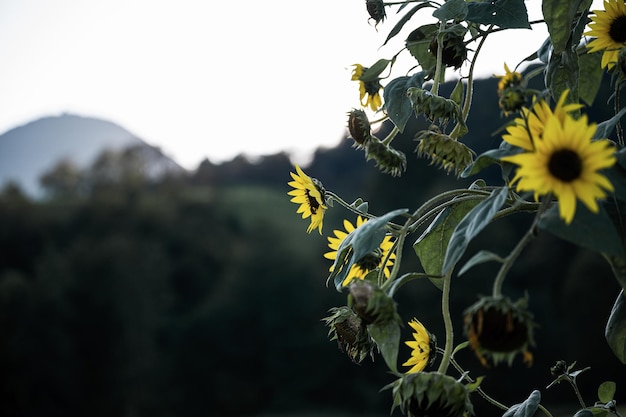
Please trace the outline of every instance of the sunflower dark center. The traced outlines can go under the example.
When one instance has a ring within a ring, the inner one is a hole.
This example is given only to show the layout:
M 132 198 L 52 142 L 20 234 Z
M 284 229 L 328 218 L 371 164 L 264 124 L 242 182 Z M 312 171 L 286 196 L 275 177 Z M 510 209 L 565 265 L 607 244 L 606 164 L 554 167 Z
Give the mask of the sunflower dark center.
M 363 270 L 370 271 L 376 269 L 380 265 L 382 258 L 382 250 L 378 249 L 374 251 L 367 254 L 357 261 L 356 264 Z
M 563 149 L 553 153 L 548 163 L 549 172 L 556 178 L 564 182 L 570 182 L 580 177 L 582 170 L 582 161 L 577 153 L 568 149 Z
M 617 16 L 611 23 L 610 27 L 608 32 L 611 39 L 617 43 L 626 43 L 626 15 Z
M 315 197 L 312 197 L 308 190 L 306 193 L 307 200 L 312 214 L 316 214 L 318 209 L 321 206 Z

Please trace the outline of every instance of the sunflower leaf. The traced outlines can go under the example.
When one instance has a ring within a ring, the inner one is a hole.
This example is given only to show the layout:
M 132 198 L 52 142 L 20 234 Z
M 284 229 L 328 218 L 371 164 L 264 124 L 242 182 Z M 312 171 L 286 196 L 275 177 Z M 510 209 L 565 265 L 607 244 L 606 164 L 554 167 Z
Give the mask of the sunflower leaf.
M 332 278 L 337 291 L 341 291 L 345 279 L 353 264 L 369 253 L 375 250 L 382 242 L 386 234 L 386 225 L 392 218 L 407 212 L 407 209 L 397 209 L 377 218 L 369 220 L 348 234 L 339 245 L 335 261 L 333 265 L 333 269 L 327 280 L 328 283 Z
M 528 18 L 527 10 L 525 5 L 524 0 L 497 0 L 488 2 L 473 2 L 467 3 L 468 12 L 466 18 L 467 21 L 481 24 L 493 24 L 504 29 L 509 28 L 523 28 L 530 29 L 531 27 Z
M 380 78 L 380 74 L 386 69 L 389 64 L 395 62 L 395 57 L 391 60 L 385 59 L 380 59 L 374 64 L 370 67 L 365 70 L 358 79 L 363 82 L 368 82 L 375 81 Z
M 436 10 L 431 14 L 441 22 L 446 22 L 450 20 L 456 20 L 460 21 L 465 20 L 468 13 L 468 8 L 467 3 L 463 0 L 448 0 L 443 4 Z
M 426 75 L 426 71 L 422 71 L 410 76 L 402 76 L 390 81 L 383 91 L 386 111 L 389 117 L 398 129 L 402 133 L 413 111 L 412 104 L 406 93 L 408 88 L 413 87 L 421 87 Z
M 491 165 L 498 162 L 502 157 L 509 156 L 522 152 L 522 150 L 511 145 L 503 141 L 498 149 L 492 149 L 485 152 L 480 155 L 469 165 L 465 169 L 461 174 L 461 178 L 466 178 L 474 175 Z
M 560 218 L 558 205 L 556 205 L 547 211 L 542 217 L 539 222 L 539 227 L 562 239 L 583 247 L 612 256 L 619 256 L 624 253 L 624 249 L 622 239 L 609 213 L 604 205 L 600 203 L 598 213 L 593 213 L 583 204 L 576 202 L 577 205 L 574 218 L 569 226 Z
M 609 345 L 613 352 L 622 363 L 626 364 L 626 302 L 623 288 L 619 294 L 615 302 L 613 307 L 605 329 L 605 337 Z
M 387 38 L 383 44 L 383 46 L 387 44 L 389 40 L 398 34 L 404 26 L 411 18 L 417 11 L 425 7 L 432 7 L 431 3 L 426 2 L 419 4 L 410 10 L 405 14 L 403 16 L 396 24 L 392 29 L 389 34 Z
M 399 324 L 395 320 L 391 320 L 379 324 L 375 323 L 368 325 L 367 328 L 370 335 L 378 347 L 382 356 L 390 370 L 393 372 L 397 372 L 397 360 L 401 333 Z
M 546 84 L 550 91 L 552 97 L 558 98 L 565 90 L 569 90 L 569 102 L 578 102 L 578 81 L 580 72 L 577 53 L 569 48 L 566 48 L 562 53 L 552 53 L 548 64 L 546 68 L 546 73 L 545 78 Z
M 478 200 L 465 200 L 451 206 L 441 211 L 428 228 L 416 241 L 413 246 L 415 252 L 419 259 L 426 274 L 433 276 L 442 276 L 444 256 L 446 252 L 452 233 L 459 223 L 479 202 Z M 441 289 L 442 284 L 442 280 L 430 278 L 431 281 L 436 287 Z
M 405 44 L 407 49 L 414 58 L 416 59 L 423 70 L 433 73 L 436 65 L 436 58 L 430 51 L 430 45 L 439 30 L 439 25 L 435 24 L 427 24 L 420 27 L 411 32 L 408 36 Z
M 469 260 L 467 261 L 459 271 L 457 275 L 460 276 L 474 266 L 483 263 L 491 261 L 495 261 L 497 262 L 504 263 L 504 259 L 498 255 L 492 252 L 486 250 L 482 250 L 477 253 Z
M 508 195 L 508 187 L 500 187 L 492 192 L 490 196 L 486 198 L 469 211 L 458 224 L 454 230 L 447 245 L 442 271 L 442 275 L 447 274 L 454 267 L 465 251 L 471 240 L 489 224 L 497 212 L 505 202 Z
M 579 55 L 579 63 L 580 73 L 585 75 L 579 78 L 578 82 L 579 98 L 589 106 L 591 106 L 599 90 L 604 72 L 601 66 L 601 60 L 602 54 L 598 52 L 594 53 L 584 53 Z
M 609 138 L 615 126 L 620 120 L 626 112 L 626 107 L 620 110 L 617 114 L 610 119 L 598 124 L 596 132 L 593 138 L 595 139 L 604 138 Z
M 539 406 L 541 399 L 541 395 L 539 390 L 533 390 L 527 399 L 523 402 L 512 406 L 504 413 L 502 417 L 532 417 L 535 413 Z
M 572 34 L 572 24 L 582 0 L 542 0 L 542 11 L 550 36 L 551 41 L 554 48 L 554 53 L 560 54 L 564 51 L 569 41 Z

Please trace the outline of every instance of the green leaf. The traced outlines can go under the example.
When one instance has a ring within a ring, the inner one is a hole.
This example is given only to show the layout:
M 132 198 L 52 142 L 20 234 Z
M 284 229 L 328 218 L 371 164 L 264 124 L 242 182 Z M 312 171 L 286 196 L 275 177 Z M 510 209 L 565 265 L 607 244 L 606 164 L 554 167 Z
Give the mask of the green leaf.
M 505 412 L 502 417 L 532 417 L 538 408 L 541 400 L 541 395 L 538 390 L 534 390 L 526 400 L 522 403 L 514 405 Z
M 550 36 L 551 41 L 554 49 L 554 53 L 561 54 L 566 48 L 570 40 L 572 33 L 572 25 L 580 4 L 582 0 L 542 0 L 542 11 Z
M 490 196 L 485 199 L 475 206 L 458 224 L 450 238 L 446 251 L 442 271 L 442 275 L 446 274 L 454 267 L 465 251 L 472 239 L 490 223 L 497 212 L 505 202 L 508 195 L 508 187 L 501 187 L 492 192 Z
M 459 276 L 461 275 L 474 266 L 483 263 L 491 261 L 495 261 L 500 263 L 504 263 L 504 259 L 498 255 L 492 252 L 486 250 L 482 250 L 477 253 L 469 260 L 464 265 L 459 271 L 457 275 Z
M 407 37 L 406 44 L 407 49 L 415 59 L 416 59 L 424 71 L 433 72 L 436 65 L 436 57 L 429 51 L 430 45 L 437 33 L 439 28 L 438 24 L 428 24 L 420 27 L 411 32 Z
M 405 25 L 417 11 L 425 7 L 432 7 L 431 3 L 426 2 L 418 5 L 413 8 L 406 13 L 402 17 L 391 30 L 387 38 L 383 44 L 383 46 L 388 43 L 388 41 L 397 35 Z
M 450 99 L 454 101 L 457 105 L 461 106 L 462 105 L 464 89 L 464 84 L 462 80 L 463 79 L 459 79 L 456 84 L 451 94 L 450 95 Z
M 453 205 L 441 211 L 428 228 L 416 241 L 413 246 L 416 253 L 426 274 L 433 276 L 441 276 L 443 268 L 443 261 L 452 233 L 459 223 L 479 202 L 478 200 L 466 200 Z M 440 279 L 436 280 L 431 279 L 434 285 L 440 288 L 442 283 Z
M 353 264 L 377 248 L 383 240 L 386 234 L 386 225 L 392 218 L 404 213 L 406 213 L 407 209 L 397 209 L 377 218 L 369 220 L 347 235 L 338 247 L 336 259 L 333 265 L 333 269 L 327 281 L 333 280 L 335 286 L 337 291 L 341 291 L 343 282 Z
M 522 28 L 531 29 L 528 19 L 528 15 L 524 0 L 497 0 L 486 2 L 473 2 L 467 3 L 468 11 L 466 20 L 470 22 L 489 25 L 493 24 L 504 29 L 509 28 Z
M 378 347 L 389 369 L 393 372 L 397 372 L 397 360 L 401 333 L 399 324 L 393 320 L 378 324 L 374 323 L 367 326 L 370 335 Z
M 598 124 L 596 132 L 593 137 L 594 139 L 605 138 L 609 138 L 613 131 L 616 125 L 620 120 L 622 116 L 626 113 L 626 107 L 620 110 L 617 114 L 610 119 Z
M 539 227 L 562 239 L 583 247 L 602 253 L 608 254 L 614 256 L 618 256 L 623 254 L 624 250 L 621 237 L 616 228 L 604 205 L 600 204 L 598 213 L 593 213 L 583 204 L 577 201 L 577 206 L 574 218 L 569 226 L 560 218 L 558 204 L 548 210 L 542 217 L 539 222 Z
M 563 91 L 570 90 L 570 101 L 574 102 L 578 102 L 578 86 L 579 72 L 578 57 L 577 52 L 567 49 L 560 53 L 552 53 L 546 71 L 546 84 L 552 96 L 556 101 L 560 97 Z
M 579 98 L 589 106 L 591 106 L 596 96 L 601 84 L 604 71 L 601 65 L 601 61 L 602 53 L 597 52 L 595 53 L 583 53 L 579 55 L 579 72 L 585 76 L 579 78 L 578 83 Z
M 602 172 L 612 184 L 614 188 L 613 194 L 620 200 L 626 201 L 626 147 L 616 152 L 615 155 L 617 159 L 617 163 L 610 168 L 602 171 Z
M 386 111 L 389 117 L 401 133 L 403 131 L 410 117 L 413 113 L 413 109 L 411 101 L 407 96 L 407 89 L 411 87 L 416 87 L 421 88 L 426 75 L 426 71 L 421 71 L 411 76 L 407 76 L 399 77 L 389 82 L 383 91 L 383 95 Z
M 455 20 L 460 21 L 465 20 L 468 13 L 468 8 L 467 3 L 463 0 L 448 0 L 447 2 L 441 5 L 438 9 L 433 12 L 433 17 L 437 18 L 440 22 L 446 22 L 450 20 Z
M 599 386 L 598 391 L 598 397 L 600 402 L 607 403 L 613 400 L 616 390 L 616 386 L 615 382 L 611 381 L 605 381 Z
M 461 174 L 461 178 L 466 178 L 476 174 L 485 168 L 495 163 L 498 163 L 502 157 L 513 155 L 522 152 L 522 149 L 514 147 L 506 142 L 502 142 L 499 148 L 486 151 L 480 155 L 468 166 L 465 169 Z
M 582 410 L 578 410 L 575 414 L 574 417 L 594 417 L 594 413 L 588 409 L 580 409 Z
M 622 288 L 615 302 L 613 307 L 605 329 L 605 337 L 609 345 L 613 352 L 622 363 L 626 365 L 626 305 L 624 291 Z
M 375 81 L 380 78 L 380 74 L 385 70 L 390 63 L 394 62 L 395 58 L 391 60 L 385 59 L 380 59 L 374 64 L 366 69 L 359 78 L 360 81 L 367 82 Z

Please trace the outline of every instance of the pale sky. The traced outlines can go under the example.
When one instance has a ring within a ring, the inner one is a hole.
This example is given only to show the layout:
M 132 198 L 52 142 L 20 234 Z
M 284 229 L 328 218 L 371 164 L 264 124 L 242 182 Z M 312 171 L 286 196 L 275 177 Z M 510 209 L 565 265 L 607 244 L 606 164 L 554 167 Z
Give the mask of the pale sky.
M 389 58 L 399 50 L 407 34 L 418 25 L 435 22 L 431 9 L 421 10 L 394 42 L 380 48 L 396 20 L 395 8 L 388 12 L 389 19 L 376 29 L 369 23 L 364 0 L 271 1 L 251 0 L 230 1 L 186 0 L 0 0 L 0 133 L 41 117 L 69 113 L 105 119 L 119 124 L 150 144 L 157 146 L 187 169 L 194 169 L 207 157 L 213 162 L 228 160 L 241 153 L 251 156 L 266 155 L 285 150 L 301 161 L 319 146 L 335 146 L 345 134 L 346 114 L 351 108 L 359 107 L 358 84 L 350 81 L 352 63 L 370 65 L 380 58 Z M 487 77 L 495 73 L 502 74 L 505 61 L 512 67 L 539 47 L 548 34 L 542 24 L 532 31 L 520 29 L 491 35 L 477 64 L 478 76 Z M 539 18 L 541 0 L 526 0 L 531 20 Z M 394 74 L 403 75 L 412 59 L 404 51 Z

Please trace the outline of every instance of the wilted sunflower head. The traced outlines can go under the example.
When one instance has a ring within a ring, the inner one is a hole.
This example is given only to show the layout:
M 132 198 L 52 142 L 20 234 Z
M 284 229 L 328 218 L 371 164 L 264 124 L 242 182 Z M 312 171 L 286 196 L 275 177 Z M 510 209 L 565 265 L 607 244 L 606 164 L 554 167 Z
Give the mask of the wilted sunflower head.
M 389 174 L 395 177 L 400 175 L 405 172 L 407 163 L 405 154 L 387 144 L 383 143 L 380 139 L 373 135 L 372 135 L 366 144 L 365 149 L 366 159 L 371 160 L 372 159 L 376 161 L 376 165 L 382 173 Z
M 588 24 L 589 29 L 584 35 L 595 37 L 587 46 L 589 49 L 589 53 L 603 51 L 601 64 L 603 68 L 607 67 L 610 71 L 617 64 L 619 51 L 622 47 L 626 46 L 626 3 L 622 0 L 605 0 L 603 4 L 605 10 L 593 10 L 594 15 L 591 18 L 592 22 Z
M 322 231 L 324 214 L 327 208 L 326 203 L 326 195 L 325 190 L 320 181 L 305 174 L 297 164 L 296 167 L 296 174 L 289 172 L 293 180 L 287 184 L 293 188 L 288 194 L 293 197 L 290 201 L 300 205 L 296 213 L 301 213 L 303 219 L 310 217 L 311 222 L 307 230 L 308 233 L 317 228 L 321 235 Z
M 393 400 L 392 411 L 399 406 L 402 412 L 409 417 L 461 417 L 473 414 L 473 406 L 469 397 L 469 391 L 467 387 L 450 376 L 437 372 L 406 373 L 383 389 L 392 389 Z
M 532 362 L 532 354 L 528 351 L 529 347 L 534 345 L 533 333 L 535 325 L 530 314 L 526 308 L 527 299 L 521 299 L 514 303 L 507 297 L 483 297 L 464 312 L 464 330 L 471 347 L 480 361 L 486 367 L 490 358 L 494 365 L 506 360 L 510 366 L 518 352 L 523 355 L 524 361 L 530 366 Z
M 454 171 L 457 177 L 463 172 L 465 168 L 471 164 L 473 160 L 473 151 L 462 143 L 441 132 L 437 126 L 431 126 L 430 129 L 421 131 L 416 135 L 417 146 L 416 151 L 419 157 L 425 156 L 431 160 L 431 165 L 437 165 L 444 169 L 447 173 Z
M 349 291 L 348 304 L 352 308 L 365 324 L 382 323 L 387 323 L 400 320 L 396 310 L 396 303 L 388 294 L 377 286 L 365 280 L 353 280 L 348 287 Z
M 371 132 L 371 126 L 368 118 L 364 111 L 360 109 L 353 109 L 348 114 L 348 128 L 350 135 L 354 140 L 356 148 L 364 148 L 372 137 Z
M 368 332 L 365 325 L 359 316 L 349 307 L 344 306 L 329 309 L 331 315 L 323 319 L 325 323 L 329 328 L 329 332 L 330 340 L 336 340 L 340 349 L 347 354 L 352 361 L 359 363 L 368 356 L 373 357 L 373 353 L 375 345 Z
M 366 7 L 371 19 L 375 21 L 375 27 L 386 18 L 385 6 L 383 0 L 366 0 Z
M 455 33 L 447 32 L 443 36 L 443 42 L 442 63 L 447 67 L 453 67 L 455 70 L 460 68 L 465 60 L 467 59 L 467 48 L 464 41 L 464 37 Z M 430 52 L 436 57 L 438 52 L 439 45 L 436 33 L 431 42 L 429 48 Z

